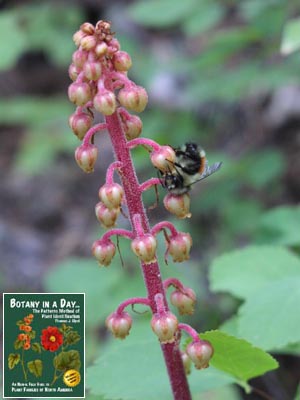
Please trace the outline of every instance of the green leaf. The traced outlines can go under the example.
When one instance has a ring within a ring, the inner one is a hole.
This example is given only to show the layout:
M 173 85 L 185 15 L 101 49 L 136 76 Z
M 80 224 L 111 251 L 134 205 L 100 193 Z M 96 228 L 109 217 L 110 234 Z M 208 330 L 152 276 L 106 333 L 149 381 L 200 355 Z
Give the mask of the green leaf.
M 31 361 L 27 363 L 27 367 L 30 372 L 36 377 L 40 377 L 42 376 L 43 368 L 43 363 L 40 359 L 36 359 L 36 360 Z
M 272 282 L 260 288 L 250 297 L 246 301 L 239 309 L 238 332 L 243 337 L 262 348 L 270 350 L 279 349 L 291 343 L 295 343 L 300 341 L 300 320 L 299 315 L 300 293 L 300 278 L 299 274 Z
M 21 357 L 20 358 L 20 354 L 16 353 L 17 354 L 11 353 L 10 353 L 8 357 L 8 367 L 10 370 L 14 368 L 20 361 Z
M 146 26 L 157 27 L 165 27 L 180 23 L 186 16 L 193 13 L 193 9 L 197 4 L 196 0 L 175 1 L 177 0 L 148 0 L 146 1 L 140 1 L 135 3 L 128 7 L 128 11 L 131 17 L 137 22 Z
M 242 339 L 237 338 L 220 331 L 216 330 L 214 331 L 210 331 L 200 334 L 201 339 L 207 340 L 214 346 L 214 355 L 210 362 L 212 366 L 235 377 L 245 386 L 248 380 L 261 375 L 271 370 L 278 368 L 278 363 L 273 357 L 261 349 L 253 346 L 252 344 Z
M 170 392 L 169 383 L 159 343 L 155 338 L 148 340 L 139 340 L 129 341 L 131 334 L 125 342 L 114 341 L 110 347 L 105 351 L 103 355 L 96 360 L 95 365 L 87 369 L 87 385 L 93 395 L 101 395 L 112 400 L 122 399 L 123 400 L 156 400 L 158 399 L 171 400 L 172 396 Z M 190 387 L 194 397 L 199 393 L 215 388 L 224 386 L 236 381 L 235 379 L 211 367 L 205 370 L 199 371 L 193 371 L 189 378 Z M 113 366 L 113 373 L 109 366 Z M 130 374 L 127 373 L 130 367 Z M 150 328 L 149 329 L 149 335 L 151 335 Z
M 79 341 L 80 341 L 81 338 L 77 331 L 72 331 L 68 333 L 67 333 L 64 340 L 64 345 L 73 345 Z
M 282 40 L 281 47 L 281 53 L 285 55 L 287 55 L 299 49 L 300 49 L 300 18 L 296 18 L 287 22 L 284 27 Z
M 40 343 L 36 342 L 31 345 L 31 349 L 36 352 L 41 353 L 42 351 L 42 349 Z
M 259 289 L 265 287 L 269 282 L 281 280 L 287 276 L 296 277 L 300 277 L 300 260 L 294 254 L 283 248 L 274 246 L 250 246 L 240 250 L 233 251 L 216 258 L 212 263 L 209 274 L 210 286 L 212 291 L 219 291 L 228 292 L 237 297 L 243 299 L 250 296 Z
M 80 353 L 76 350 L 70 350 L 68 351 L 63 351 L 56 356 L 54 357 L 53 362 L 55 368 L 62 371 L 70 369 L 74 369 L 79 371 L 81 366 Z
M 260 240 L 268 241 L 272 241 L 273 244 L 292 246 L 300 246 L 300 206 L 282 206 L 273 209 L 263 214 L 260 221 L 259 225 L 259 229 L 258 236 Z
M 23 347 L 24 343 L 25 342 L 18 339 L 16 339 L 14 343 L 14 349 L 17 350 L 21 349 Z

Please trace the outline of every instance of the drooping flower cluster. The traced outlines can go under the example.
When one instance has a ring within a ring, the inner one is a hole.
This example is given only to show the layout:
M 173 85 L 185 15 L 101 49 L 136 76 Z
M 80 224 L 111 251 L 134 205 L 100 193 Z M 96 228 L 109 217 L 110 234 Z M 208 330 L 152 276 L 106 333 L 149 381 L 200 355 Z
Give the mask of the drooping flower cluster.
M 32 322 L 34 317 L 33 314 L 29 314 L 23 318 L 23 321 L 20 321 L 19 325 L 19 329 L 26 333 L 20 333 L 18 336 L 18 341 L 20 341 L 24 350 L 29 350 L 31 347 L 31 340 L 34 335 L 31 325 Z
M 145 182 L 139 184 L 134 168 L 130 152 L 136 146 L 146 147 L 150 153 L 150 160 L 162 175 L 175 170 L 175 150 L 169 146 L 162 146 L 152 140 L 139 137 L 142 131 L 142 123 L 140 118 L 130 112 L 143 112 L 149 99 L 146 90 L 129 79 L 127 73 L 132 63 L 129 54 L 120 49 L 120 44 L 111 31 L 109 21 L 100 21 L 94 26 L 89 23 L 83 24 L 73 37 L 77 48 L 73 55 L 72 62 L 69 68 L 69 75 L 73 82 L 69 88 L 69 98 L 77 107 L 75 113 L 70 116 L 69 123 L 74 133 L 82 143 L 75 151 L 75 158 L 79 166 L 87 173 L 93 172 L 98 154 L 94 139 L 95 135 L 105 130 L 109 133 L 116 159 L 108 168 L 105 181 L 99 189 L 99 201 L 95 207 L 96 216 L 103 227 L 111 229 L 93 243 L 92 252 L 99 264 L 103 266 L 109 266 L 116 252 L 116 246 L 112 240 L 112 236 L 125 237 L 131 241 L 131 249 L 140 261 L 148 294 L 148 298 L 132 298 L 124 301 L 106 320 L 106 324 L 115 337 L 123 339 L 128 335 L 132 325 L 132 317 L 123 309 L 129 305 L 143 304 L 151 308 L 153 315 L 151 322 L 152 331 L 159 337 L 167 361 L 170 365 L 181 356 L 178 346 L 180 336 L 179 331 L 184 330 L 193 336 L 193 343 L 202 343 L 195 331 L 179 323 L 175 315 L 169 311 L 166 293 L 168 287 L 172 285 L 175 289 L 171 296 L 171 303 L 178 308 L 180 314 L 193 314 L 196 298 L 194 291 L 182 285 L 178 280 L 172 279 L 163 282 L 156 257 L 157 243 L 157 235 L 163 232 L 166 244 L 165 261 L 170 254 L 174 262 L 182 262 L 189 259 L 192 239 L 188 233 L 180 232 L 170 222 L 162 221 L 151 228 L 147 217 L 142 199 L 142 193 L 153 186 L 162 184 L 159 178 L 152 178 Z M 181 219 L 189 216 L 189 194 L 175 195 L 168 192 L 164 200 L 165 208 Z M 205 368 L 209 363 L 208 351 L 202 351 L 205 362 L 200 363 L 199 358 L 200 351 L 191 350 L 182 356 L 185 364 L 187 355 L 197 366 Z M 127 207 L 132 230 L 114 228 L 123 207 Z M 93 125 L 95 111 L 104 115 L 104 122 Z M 117 171 L 122 184 L 115 182 L 114 175 Z M 183 378 L 182 383 L 183 391 L 187 392 L 187 385 Z M 171 383 L 179 377 L 175 374 L 170 377 Z M 168 373 L 173 373 L 171 368 Z

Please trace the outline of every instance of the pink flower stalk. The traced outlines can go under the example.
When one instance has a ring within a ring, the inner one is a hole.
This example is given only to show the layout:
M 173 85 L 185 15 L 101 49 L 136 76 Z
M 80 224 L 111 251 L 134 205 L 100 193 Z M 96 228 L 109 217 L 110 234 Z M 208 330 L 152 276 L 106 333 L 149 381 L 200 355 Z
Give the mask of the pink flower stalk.
M 106 181 L 101 183 L 99 191 L 100 202 L 96 204 L 96 215 L 101 224 L 110 229 L 93 244 L 92 251 L 100 265 L 108 266 L 115 255 L 116 247 L 110 238 L 114 236 L 121 236 L 130 240 L 132 250 L 139 260 L 147 291 L 147 298 L 134 297 L 126 300 L 106 319 L 107 326 L 115 337 L 123 339 L 130 333 L 132 322 L 130 315 L 123 310 L 129 305 L 142 304 L 150 308 L 152 313 L 151 327 L 159 339 L 168 372 L 173 394 L 175 400 L 192 400 L 186 376 L 187 366 L 182 363 L 184 358 L 179 348 L 180 330 L 189 331 L 197 342 L 197 334 L 185 324 L 180 324 L 169 309 L 165 291 L 172 284 L 176 290 L 172 300 L 181 313 L 192 313 L 196 299 L 192 289 L 186 288 L 177 280 L 169 280 L 163 283 L 156 256 L 157 234 L 163 231 L 166 241 L 166 257 L 169 253 L 175 262 L 181 262 L 188 259 L 192 241 L 190 235 L 176 230 L 170 222 L 164 221 L 157 224 L 151 229 L 142 199 L 142 192 L 162 182 L 157 178 L 152 178 L 145 182 L 139 184 L 130 152 L 135 146 L 148 147 L 152 164 L 163 173 L 169 171 L 175 159 L 175 151 L 169 146 L 162 146 L 152 140 L 145 138 L 138 138 L 142 130 L 142 123 L 140 118 L 130 112 L 142 112 L 147 105 L 148 97 L 146 90 L 129 79 L 127 73 L 132 64 L 130 55 L 120 49 L 120 44 L 111 31 L 110 22 L 100 21 L 95 26 L 85 22 L 76 33 L 73 38 L 77 48 L 72 57 L 72 63 L 69 68 L 69 75 L 73 82 L 69 88 L 69 99 L 78 107 L 70 119 L 70 126 L 74 133 L 82 143 L 75 152 L 75 157 L 78 164 L 86 173 L 92 172 L 97 161 L 98 149 L 94 143 L 94 136 L 104 130 L 108 131 L 116 158 L 107 170 Z M 180 218 L 189 216 L 189 195 L 175 196 L 167 193 L 165 207 Z M 131 230 L 113 228 L 124 205 L 127 207 Z M 93 126 L 94 112 L 100 112 L 104 117 L 105 122 Z M 119 174 L 121 185 L 113 180 L 115 172 Z M 207 356 L 202 364 L 208 365 Z M 194 356 L 195 350 L 193 354 L 194 359 L 199 357 L 198 353 Z M 101 159 L 101 148 L 98 159 Z

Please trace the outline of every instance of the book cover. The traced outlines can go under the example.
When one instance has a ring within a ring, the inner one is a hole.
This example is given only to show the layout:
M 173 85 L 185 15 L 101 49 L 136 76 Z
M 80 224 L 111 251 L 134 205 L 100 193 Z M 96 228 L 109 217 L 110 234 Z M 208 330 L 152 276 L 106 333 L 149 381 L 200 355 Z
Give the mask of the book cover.
M 85 331 L 84 322 L 85 298 L 84 293 L 3 293 L 3 398 L 84 398 L 85 394 L 84 372 L 85 368 L 85 352 L 84 339 Z

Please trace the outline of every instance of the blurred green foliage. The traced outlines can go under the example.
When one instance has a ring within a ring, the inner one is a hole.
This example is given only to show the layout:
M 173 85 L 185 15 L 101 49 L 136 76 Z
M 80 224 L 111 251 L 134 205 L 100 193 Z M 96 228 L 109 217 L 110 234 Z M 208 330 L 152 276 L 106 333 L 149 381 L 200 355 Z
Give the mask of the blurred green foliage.
M 3 40 L 3 47 L 1 48 L 0 69 L 6 69 L 14 66 L 20 55 L 29 50 L 40 49 L 44 49 L 52 61 L 59 65 L 67 65 L 71 57 L 74 47 L 71 39 L 74 32 L 74 26 L 82 24 L 79 8 L 73 7 L 66 7 L 63 2 L 33 2 L 24 5 L 20 5 L 0 13 L 0 34 L 2 38 L 7 37 L 7 32 L 10 32 L 9 40 Z

